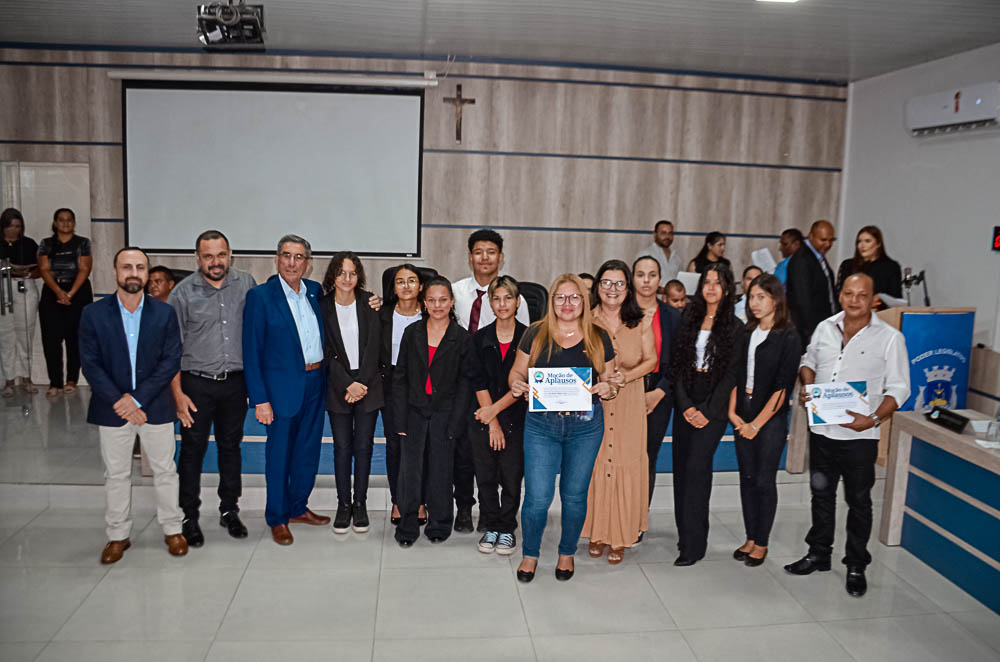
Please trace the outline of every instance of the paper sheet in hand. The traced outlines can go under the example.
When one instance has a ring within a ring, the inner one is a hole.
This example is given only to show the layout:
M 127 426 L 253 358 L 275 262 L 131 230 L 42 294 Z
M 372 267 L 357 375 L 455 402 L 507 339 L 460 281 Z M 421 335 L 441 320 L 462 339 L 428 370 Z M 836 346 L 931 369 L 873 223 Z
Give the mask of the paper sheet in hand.
M 769 249 L 764 248 L 753 251 L 751 254 L 751 263 L 761 269 L 766 273 L 773 274 L 777 265 Z
M 700 274 L 696 272 L 688 272 L 679 272 L 677 278 L 684 286 L 687 295 L 691 296 L 697 289 L 698 282 L 700 278 Z
M 851 415 L 846 413 L 848 409 L 861 414 L 867 414 L 869 410 L 867 387 L 867 381 L 853 381 L 851 382 L 837 382 L 807 385 L 806 387 L 812 399 L 805 403 L 808 414 L 808 422 L 810 427 L 818 425 L 851 423 L 854 419 Z
M 529 385 L 530 391 L 529 412 L 558 411 L 577 411 L 588 412 L 592 411 L 592 395 L 589 390 L 592 385 L 592 368 L 534 368 L 529 371 Z

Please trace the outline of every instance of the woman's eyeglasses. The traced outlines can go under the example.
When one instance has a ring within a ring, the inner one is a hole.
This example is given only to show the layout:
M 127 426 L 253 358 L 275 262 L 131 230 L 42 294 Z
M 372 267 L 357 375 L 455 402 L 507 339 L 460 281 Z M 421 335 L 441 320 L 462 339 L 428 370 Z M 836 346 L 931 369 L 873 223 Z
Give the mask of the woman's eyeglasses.
M 624 290 L 626 287 L 626 282 L 622 280 L 614 281 L 609 280 L 611 279 L 602 279 L 598 282 L 602 288 L 608 290 L 614 289 L 615 290 Z
M 574 306 L 579 305 L 582 301 L 581 294 L 575 293 L 570 295 L 560 294 L 553 295 L 553 300 L 556 305 L 562 305 L 569 304 Z

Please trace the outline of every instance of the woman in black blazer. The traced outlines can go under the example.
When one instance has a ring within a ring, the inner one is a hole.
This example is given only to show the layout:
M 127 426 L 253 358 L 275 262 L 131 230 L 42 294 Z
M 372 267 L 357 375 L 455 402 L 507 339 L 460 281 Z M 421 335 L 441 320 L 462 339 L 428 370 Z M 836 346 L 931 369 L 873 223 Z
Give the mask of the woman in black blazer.
M 425 493 L 428 509 L 428 522 L 424 533 L 433 544 L 443 542 L 451 534 L 453 518 L 452 496 L 454 445 L 467 420 L 468 410 L 466 381 L 463 374 L 468 347 L 468 335 L 453 316 L 454 297 L 450 282 L 442 277 L 434 277 L 426 283 L 424 291 L 425 318 L 407 328 L 403 334 L 393 375 L 393 413 L 401 440 L 401 465 L 398 490 L 402 518 L 395 532 L 395 538 L 401 547 L 409 549 L 419 536 L 418 510 Z M 426 449 L 426 487 L 424 482 Z
M 366 502 L 377 417 L 384 400 L 379 361 L 381 349 L 381 326 L 377 312 L 369 306 L 370 293 L 364 291 L 366 273 L 360 260 L 352 251 L 334 253 L 322 283 L 326 294 L 320 305 L 325 329 L 324 355 L 327 372 L 326 406 L 329 414 L 334 442 L 334 465 L 338 497 L 338 506 L 333 525 L 334 533 L 346 533 L 350 527 L 360 534 L 369 530 Z M 352 463 L 354 477 L 352 494 Z
M 752 281 L 748 291 L 747 313 L 748 325 L 739 344 L 739 355 L 733 367 L 735 384 L 731 391 L 729 403 L 729 418 L 736 432 L 735 444 L 739 469 L 741 499 L 747 539 L 734 553 L 734 557 L 752 567 L 761 565 L 766 557 L 770 533 L 774 520 L 777 504 L 776 474 L 787 436 L 789 400 L 794 385 L 801 356 L 801 340 L 790 318 L 783 284 L 773 275 L 761 274 Z
M 873 279 L 875 295 L 884 294 L 896 298 L 902 298 L 902 275 L 900 265 L 886 254 L 882 233 L 877 226 L 870 225 L 859 229 L 856 238 L 856 248 L 854 256 L 842 262 L 838 271 L 836 290 L 839 293 L 848 277 L 858 272 L 868 274 Z M 888 306 L 876 298 L 875 310 L 883 310 Z
M 672 357 L 672 368 L 677 416 L 675 421 L 672 448 L 673 452 L 675 516 L 678 530 L 680 554 L 673 565 L 689 567 L 704 557 L 707 547 L 709 508 L 713 474 L 713 457 L 727 426 L 727 407 L 732 385 L 731 363 L 735 360 L 743 324 L 734 316 L 733 305 L 735 286 L 732 273 L 724 264 L 714 263 L 705 268 L 690 302 L 685 309 Z

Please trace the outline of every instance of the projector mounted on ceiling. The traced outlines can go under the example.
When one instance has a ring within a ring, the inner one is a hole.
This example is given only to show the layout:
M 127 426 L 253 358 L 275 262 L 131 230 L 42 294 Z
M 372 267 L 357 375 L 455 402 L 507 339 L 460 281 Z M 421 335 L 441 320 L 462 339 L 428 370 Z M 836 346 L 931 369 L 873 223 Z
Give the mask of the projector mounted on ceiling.
M 249 5 L 241 0 L 235 4 L 230 0 L 226 3 L 220 2 L 197 6 L 197 19 L 199 40 L 206 50 L 249 50 L 260 51 L 264 50 L 264 37 L 266 33 L 264 22 L 264 6 L 259 4 Z

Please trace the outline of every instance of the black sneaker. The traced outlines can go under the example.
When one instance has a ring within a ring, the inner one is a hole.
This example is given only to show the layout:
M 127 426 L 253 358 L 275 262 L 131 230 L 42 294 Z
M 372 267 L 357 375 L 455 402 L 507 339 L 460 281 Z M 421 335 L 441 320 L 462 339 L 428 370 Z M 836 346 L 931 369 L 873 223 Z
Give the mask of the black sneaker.
M 365 503 L 356 503 L 353 505 L 352 522 L 352 528 L 355 533 L 366 533 L 369 529 L 369 519 Z
M 228 511 L 220 515 L 220 526 L 227 529 L 228 534 L 232 537 L 239 539 L 248 537 L 248 531 L 246 527 L 241 521 L 237 511 Z
M 182 534 L 187 541 L 188 545 L 192 547 L 201 547 L 204 543 L 204 536 L 199 525 L 198 519 L 191 518 L 182 520 Z
M 468 533 L 473 531 L 474 527 L 472 519 L 471 507 L 464 507 L 459 509 L 454 522 L 454 531 L 462 533 Z
M 333 525 L 333 532 L 339 534 L 345 534 L 350 530 L 352 514 L 351 505 L 339 503 Z

